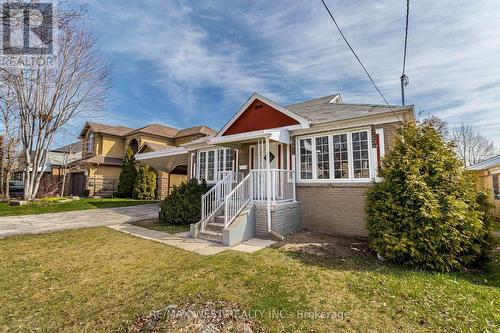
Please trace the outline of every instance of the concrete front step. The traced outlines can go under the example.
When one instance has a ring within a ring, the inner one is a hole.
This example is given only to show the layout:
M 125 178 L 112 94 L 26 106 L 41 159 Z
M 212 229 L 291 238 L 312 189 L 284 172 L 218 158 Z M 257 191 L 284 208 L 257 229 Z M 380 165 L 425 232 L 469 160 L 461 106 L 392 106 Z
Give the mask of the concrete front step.
M 224 228 L 224 223 L 215 222 L 211 222 L 206 225 L 206 229 L 212 231 L 222 233 L 222 231 Z
M 222 243 L 222 233 L 209 230 L 206 230 L 199 233 L 199 237 L 202 239 Z

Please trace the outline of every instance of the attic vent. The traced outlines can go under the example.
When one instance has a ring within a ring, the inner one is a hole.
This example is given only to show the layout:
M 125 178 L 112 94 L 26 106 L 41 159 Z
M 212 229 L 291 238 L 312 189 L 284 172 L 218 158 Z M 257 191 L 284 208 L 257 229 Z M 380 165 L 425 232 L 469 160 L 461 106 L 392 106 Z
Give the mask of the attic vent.
M 259 104 L 255 106 L 256 111 L 258 109 L 264 108 L 263 107 L 263 105 L 261 104 Z
M 340 95 L 338 95 L 336 96 L 328 102 L 331 104 L 335 104 L 342 103 L 342 99 Z

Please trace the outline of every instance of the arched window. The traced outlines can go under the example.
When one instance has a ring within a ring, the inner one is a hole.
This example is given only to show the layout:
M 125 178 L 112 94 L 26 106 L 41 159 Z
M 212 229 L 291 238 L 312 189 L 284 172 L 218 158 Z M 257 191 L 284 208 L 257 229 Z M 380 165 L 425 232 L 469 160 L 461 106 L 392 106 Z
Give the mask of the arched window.
M 139 147 L 138 142 L 136 139 L 132 139 L 130 142 L 129 146 L 132 150 L 134 155 L 138 152 Z
M 86 152 L 89 153 L 93 153 L 94 151 L 95 134 L 91 131 L 89 129 L 88 135 L 87 133 L 86 148 Z

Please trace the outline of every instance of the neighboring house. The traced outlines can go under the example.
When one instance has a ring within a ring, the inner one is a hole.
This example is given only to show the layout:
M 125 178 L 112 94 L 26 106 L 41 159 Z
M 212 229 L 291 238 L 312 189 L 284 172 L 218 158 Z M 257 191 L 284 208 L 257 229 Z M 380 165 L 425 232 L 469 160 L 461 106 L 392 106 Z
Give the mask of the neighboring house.
M 76 142 L 69 145 L 62 147 L 50 150 L 47 157 L 47 160 L 43 168 L 44 176 L 44 181 L 52 181 L 57 182 L 61 180 L 66 166 L 81 159 L 82 153 L 82 142 Z M 17 162 L 12 179 L 23 181 L 24 179 L 24 172 L 26 165 L 24 156 L 21 154 Z
M 316 231 L 359 236 L 367 236 L 368 232 L 365 226 L 365 195 L 372 182 L 377 179 L 377 165 L 393 143 L 397 127 L 404 122 L 415 121 L 413 106 L 404 107 L 363 104 L 345 104 L 338 94 L 319 98 L 283 107 L 261 95 L 255 93 L 214 137 L 207 137 L 184 144 L 177 148 L 160 150 L 136 155 L 137 160 L 167 172 L 181 166 L 188 169 L 188 177 L 206 180 L 213 188 L 202 198 L 202 221 L 192 227 L 193 236 L 220 240 L 227 245 L 233 245 L 252 235 L 263 238 L 288 234 L 302 227 Z
M 149 152 L 176 146 L 210 135 L 214 135 L 215 131 L 205 126 L 199 126 L 181 130 L 159 124 L 153 124 L 137 129 L 120 126 L 113 126 L 91 122 L 87 122 L 79 135 L 83 143 L 82 158 L 74 163 L 67 189 L 68 194 L 83 196 L 110 196 L 117 190 L 122 161 L 128 147 L 130 146 L 134 154 L 138 152 Z M 173 186 L 178 185 L 187 178 L 186 169 L 180 168 L 167 173 L 158 170 L 157 175 L 158 188 L 157 193 L 157 198 L 164 198 Z
M 469 167 L 470 170 L 476 171 L 477 179 L 477 185 L 479 189 L 487 191 L 491 195 L 491 200 L 495 207 L 493 210 L 493 213 L 496 218 L 500 219 L 500 155 L 498 155 L 489 159 Z

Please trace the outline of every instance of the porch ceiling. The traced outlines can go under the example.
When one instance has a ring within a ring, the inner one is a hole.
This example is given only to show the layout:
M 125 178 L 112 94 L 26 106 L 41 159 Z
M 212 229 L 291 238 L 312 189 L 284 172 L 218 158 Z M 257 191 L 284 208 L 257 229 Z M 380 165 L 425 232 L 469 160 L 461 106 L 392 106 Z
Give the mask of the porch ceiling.
M 188 164 L 188 150 L 185 148 L 172 148 L 174 149 L 169 149 L 152 152 L 148 153 L 138 154 L 135 156 L 135 160 L 141 162 L 150 166 L 157 170 L 162 171 L 169 173 L 173 171 L 177 166 L 186 165 Z

